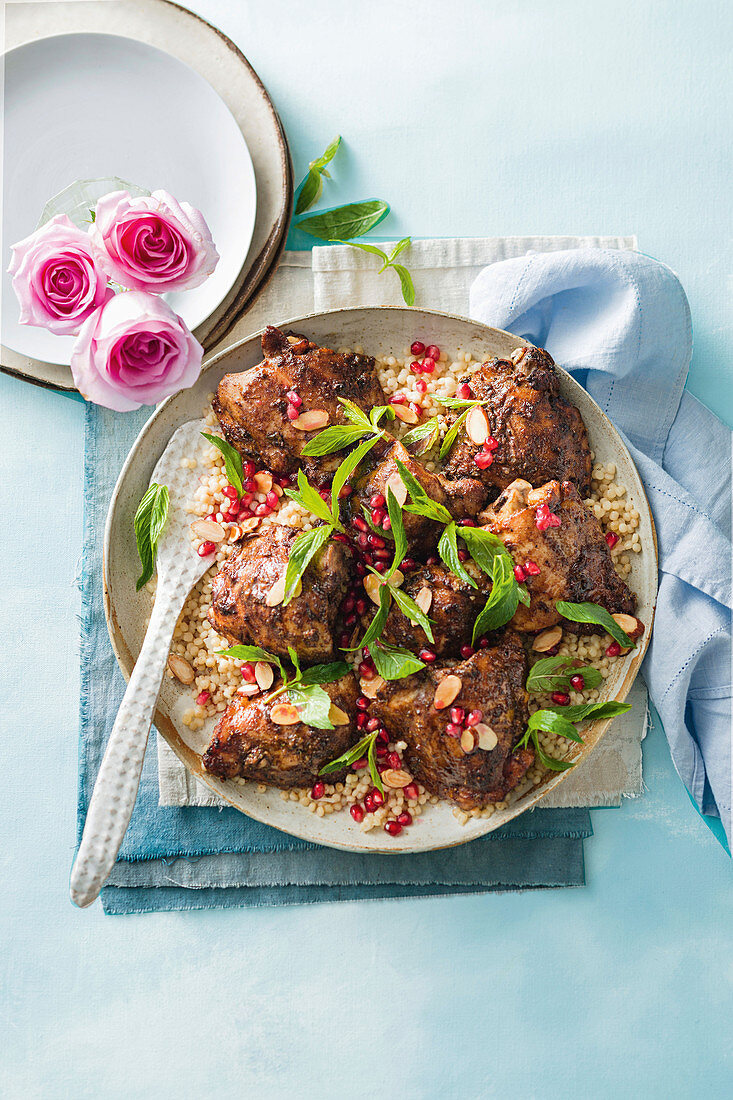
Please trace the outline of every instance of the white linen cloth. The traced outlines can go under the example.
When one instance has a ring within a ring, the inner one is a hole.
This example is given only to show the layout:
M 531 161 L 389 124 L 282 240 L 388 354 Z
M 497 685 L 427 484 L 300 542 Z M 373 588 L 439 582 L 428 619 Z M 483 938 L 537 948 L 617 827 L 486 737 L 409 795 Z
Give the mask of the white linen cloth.
M 347 246 L 336 245 L 305 251 L 286 251 L 275 275 L 255 303 L 208 357 L 261 329 L 265 325 L 332 308 L 403 304 L 398 278 L 390 271 L 378 276 L 377 258 Z M 497 261 L 525 256 L 530 251 L 545 252 L 579 248 L 637 249 L 636 237 L 512 237 L 430 239 L 414 241 L 403 257 L 414 278 L 417 306 L 469 316 L 469 290 L 482 269 Z M 617 719 L 588 761 L 574 771 L 543 803 L 543 807 L 618 806 L 623 797 L 637 797 L 642 791 L 641 743 L 647 728 L 647 692 L 642 680 L 637 680 L 628 699 L 633 709 Z M 214 806 L 224 804 L 186 770 L 162 737 L 158 736 L 158 769 L 161 806 Z

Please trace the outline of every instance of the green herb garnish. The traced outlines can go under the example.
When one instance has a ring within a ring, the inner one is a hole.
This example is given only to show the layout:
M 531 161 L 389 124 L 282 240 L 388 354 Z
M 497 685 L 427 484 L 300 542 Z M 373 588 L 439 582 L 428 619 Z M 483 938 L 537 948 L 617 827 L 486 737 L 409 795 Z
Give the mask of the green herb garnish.
M 557 610 L 562 616 L 570 621 L 600 625 L 624 648 L 636 648 L 636 643 L 622 629 L 608 611 L 599 605 L 589 602 L 575 603 L 564 601 L 557 601 L 555 605 Z
M 341 138 L 339 134 L 327 147 L 323 154 L 310 163 L 308 172 L 296 191 L 296 200 L 294 216 L 298 216 L 302 214 L 317 201 L 321 194 L 323 186 L 323 177 L 330 178 L 330 174 L 326 167 L 333 159 L 337 152 L 341 143 Z
M 566 690 L 572 687 L 571 678 L 577 675 L 583 676 L 585 689 L 594 689 L 602 683 L 602 676 L 599 670 L 591 666 L 576 666 L 574 658 L 567 656 L 555 656 L 538 660 L 531 668 L 526 683 L 527 690 L 534 693 L 546 693 L 559 690 Z
M 387 202 L 377 199 L 371 199 L 332 208 L 300 219 L 294 223 L 295 227 L 319 239 L 343 243 L 367 233 L 386 217 L 390 209 Z
M 241 496 L 243 492 L 243 473 L 242 458 L 235 448 L 225 440 L 217 436 L 204 432 L 199 433 L 221 452 L 224 458 L 226 474 L 229 481 Z
M 401 441 L 405 448 L 419 442 L 423 445 L 416 449 L 415 453 L 421 455 L 428 451 L 435 446 L 440 436 L 440 423 L 437 417 L 431 417 L 430 419 L 412 429 L 402 437 Z
M 370 647 L 370 654 L 379 675 L 385 680 L 397 680 L 409 676 L 425 667 L 424 663 L 407 649 L 392 646 L 385 643 L 378 642 Z
M 318 775 L 326 775 L 350 767 L 357 761 L 366 756 L 372 780 L 374 784 L 384 796 L 384 788 L 378 769 L 376 759 L 376 740 L 378 731 L 375 731 L 366 735 L 339 757 L 323 766 L 319 771 Z
M 542 748 L 539 741 L 539 731 L 544 730 L 582 745 L 583 741 L 574 723 L 589 718 L 597 720 L 616 716 L 631 709 L 631 704 L 610 701 L 558 708 L 547 708 L 539 710 L 530 716 L 526 731 L 515 748 L 525 747 L 531 739 L 538 758 L 543 766 L 554 771 L 563 771 L 575 766 L 575 762 L 557 760 L 547 755 Z
M 405 237 L 397 243 L 389 255 L 382 249 L 374 245 L 348 240 L 339 242 L 334 239 L 333 243 L 345 243 L 351 247 L 373 254 L 383 261 L 377 274 L 381 274 L 390 267 L 397 273 L 400 280 L 402 295 L 407 305 L 412 306 L 415 300 L 415 290 L 413 281 L 409 270 L 401 264 L 395 263 L 396 257 L 411 244 L 411 237 Z
M 141 500 L 134 518 L 134 528 L 138 552 L 142 566 L 142 572 L 136 583 L 136 591 L 140 590 L 152 576 L 157 553 L 158 543 L 167 521 L 170 497 L 168 487 L 152 483 Z
M 465 422 L 469 413 L 473 408 L 486 406 L 488 401 L 465 399 L 444 398 L 436 396 L 436 400 L 448 408 L 456 410 L 464 410 L 447 432 L 442 442 L 439 454 L 441 461 L 447 455 L 454 445 L 458 433 Z

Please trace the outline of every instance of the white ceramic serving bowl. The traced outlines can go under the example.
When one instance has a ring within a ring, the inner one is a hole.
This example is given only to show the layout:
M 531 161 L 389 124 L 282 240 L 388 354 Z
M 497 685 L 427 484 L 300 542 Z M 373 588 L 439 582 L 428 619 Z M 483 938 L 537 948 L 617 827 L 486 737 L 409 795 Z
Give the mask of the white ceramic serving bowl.
M 190 692 L 173 680 L 165 680 L 154 723 L 175 753 L 195 776 L 233 806 L 252 817 L 308 841 L 352 851 L 395 853 L 423 851 L 464 843 L 492 831 L 532 807 L 563 780 L 568 773 L 549 774 L 540 785 L 488 818 L 473 818 L 461 825 L 446 802 L 432 807 L 398 838 L 387 838 L 380 828 L 365 834 L 345 811 L 321 818 L 284 799 L 274 787 L 258 793 L 255 785 L 220 781 L 203 773 L 200 755 L 208 742 L 214 722 L 194 733 L 180 721 L 183 713 L 191 704 Z M 122 469 L 109 508 L 104 543 L 104 597 L 110 638 L 124 675 L 128 678 L 143 641 L 150 605 L 149 595 L 134 590 L 139 568 L 132 520 L 156 463 L 176 427 L 201 415 L 208 396 L 225 373 L 245 370 L 262 360 L 260 338 L 257 334 L 220 353 L 209 362 L 196 385 L 165 401 L 144 426 Z M 513 335 L 457 316 L 408 308 L 380 307 L 336 310 L 282 322 L 272 319 L 286 330 L 302 332 L 317 343 L 335 348 L 361 345 L 369 354 L 398 354 L 416 337 L 456 354 L 470 350 L 478 360 L 507 354 L 521 342 Z M 580 409 L 598 462 L 615 461 L 619 481 L 625 485 L 640 514 L 639 531 L 644 550 L 634 558 L 630 584 L 639 598 L 638 614 L 647 627 L 641 644 L 617 663 L 606 684 L 606 697 L 623 701 L 632 686 L 650 638 L 657 588 L 657 557 L 653 522 L 640 477 L 616 429 L 583 388 L 561 370 L 561 392 Z M 609 727 L 609 720 L 587 726 L 579 768 Z

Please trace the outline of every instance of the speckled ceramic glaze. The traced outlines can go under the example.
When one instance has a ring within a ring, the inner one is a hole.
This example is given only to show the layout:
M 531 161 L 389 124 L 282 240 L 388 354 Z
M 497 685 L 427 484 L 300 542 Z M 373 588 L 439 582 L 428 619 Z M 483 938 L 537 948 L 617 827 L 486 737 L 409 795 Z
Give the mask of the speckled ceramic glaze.
M 283 799 L 275 788 L 259 794 L 253 784 L 242 785 L 218 780 L 203 773 L 200 756 L 208 741 L 213 723 L 194 733 L 180 719 L 191 703 L 190 691 L 173 681 L 164 681 L 154 722 L 169 745 L 194 775 L 237 809 L 263 822 L 307 840 L 348 850 L 399 853 L 427 850 L 464 843 L 493 830 L 533 806 L 562 780 L 567 773 L 549 774 L 543 783 L 489 818 L 476 818 L 461 826 L 447 803 L 432 807 L 408 830 L 389 842 L 380 828 L 364 834 L 345 811 L 320 818 Z M 105 533 L 104 589 L 106 615 L 112 644 L 125 676 L 129 677 L 141 648 L 150 609 L 149 595 L 135 592 L 135 579 L 139 571 L 132 519 L 160 455 L 178 426 L 200 417 L 208 396 L 225 373 L 246 370 L 262 359 L 259 334 L 228 348 L 210 361 L 195 386 L 167 400 L 145 425 L 125 462 L 111 501 Z M 380 307 L 332 311 L 287 321 L 273 317 L 273 323 L 301 332 L 319 344 L 334 347 L 361 345 L 368 353 L 399 356 L 417 332 L 424 342 L 437 344 L 453 355 L 470 350 L 477 359 L 507 354 L 521 342 L 513 335 L 457 316 L 405 308 Z M 606 684 L 606 697 L 624 700 L 637 674 L 651 634 L 657 586 L 657 558 L 653 522 L 639 475 L 616 429 L 589 396 L 570 376 L 561 370 L 561 392 L 580 409 L 598 462 L 616 462 L 618 480 L 625 485 L 640 515 L 639 534 L 645 551 L 634 557 L 630 584 L 639 598 L 638 614 L 647 626 L 641 645 L 616 664 Z M 611 722 L 606 720 L 586 727 L 580 767 L 596 746 Z

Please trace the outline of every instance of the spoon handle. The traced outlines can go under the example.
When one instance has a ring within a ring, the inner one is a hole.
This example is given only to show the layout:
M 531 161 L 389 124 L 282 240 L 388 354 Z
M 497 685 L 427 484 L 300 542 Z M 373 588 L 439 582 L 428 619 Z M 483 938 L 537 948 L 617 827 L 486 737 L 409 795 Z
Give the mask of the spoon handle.
M 96 899 L 112 868 L 129 823 L 135 801 L 150 728 L 166 665 L 170 644 L 185 593 L 165 589 L 158 594 L 144 641 L 112 729 L 88 807 L 82 838 L 70 876 L 70 897 L 77 906 L 86 907 Z

